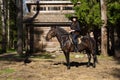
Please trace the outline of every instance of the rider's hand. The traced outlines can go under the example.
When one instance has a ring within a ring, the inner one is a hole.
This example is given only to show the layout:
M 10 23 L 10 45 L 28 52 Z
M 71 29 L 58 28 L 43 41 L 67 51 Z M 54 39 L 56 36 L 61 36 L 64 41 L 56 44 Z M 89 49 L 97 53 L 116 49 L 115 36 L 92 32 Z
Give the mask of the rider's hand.
M 70 30 L 69 33 L 76 31 L 74 30 Z

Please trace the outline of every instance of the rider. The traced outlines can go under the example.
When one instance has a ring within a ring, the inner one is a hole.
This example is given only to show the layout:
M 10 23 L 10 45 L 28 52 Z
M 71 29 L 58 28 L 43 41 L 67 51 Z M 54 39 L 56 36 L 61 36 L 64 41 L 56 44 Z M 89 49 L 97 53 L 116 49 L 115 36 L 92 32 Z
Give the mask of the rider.
M 72 22 L 70 28 L 71 28 L 70 32 L 72 35 L 73 44 L 75 45 L 75 52 L 78 52 L 78 45 L 77 47 L 78 42 L 78 38 L 80 34 L 81 29 L 80 28 L 80 24 L 77 17 L 76 16 L 72 16 L 71 19 Z

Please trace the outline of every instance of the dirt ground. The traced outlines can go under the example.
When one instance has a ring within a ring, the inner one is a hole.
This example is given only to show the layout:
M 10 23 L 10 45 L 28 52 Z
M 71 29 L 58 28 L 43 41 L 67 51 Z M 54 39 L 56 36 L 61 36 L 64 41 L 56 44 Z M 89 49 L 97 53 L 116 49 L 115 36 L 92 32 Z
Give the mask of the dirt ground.
M 67 70 L 67 68 L 65 64 L 65 59 L 63 54 L 59 54 L 59 55 L 55 53 L 55 55 L 53 52 L 52 57 L 49 55 L 47 55 L 33 56 L 30 58 L 32 61 L 32 62 L 28 64 L 24 64 L 23 61 L 23 59 L 19 57 L 16 53 L 8 54 L 0 55 L 0 80 L 120 80 L 120 65 L 119 61 L 111 57 L 107 57 L 99 56 L 98 57 L 99 64 L 97 64 L 96 68 L 93 68 L 92 66 L 88 68 L 86 66 L 87 58 L 86 56 L 82 54 L 78 56 L 75 55 L 79 55 L 77 53 L 73 54 L 71 54 L 71 69 L 69 70 Z

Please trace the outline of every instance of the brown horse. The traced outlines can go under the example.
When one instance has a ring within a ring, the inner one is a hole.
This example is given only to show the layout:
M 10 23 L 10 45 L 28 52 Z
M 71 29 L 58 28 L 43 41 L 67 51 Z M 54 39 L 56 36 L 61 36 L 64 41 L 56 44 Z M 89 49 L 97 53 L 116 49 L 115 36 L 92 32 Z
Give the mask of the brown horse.
M 61 48 L 64 53 L 67 63 L 67 68 L 70 69 L 70 59 L 69 58 L 70 52 L 73 52 L 75 47 L 71 40 L 70 35 L 69 33 L 62 28 L 58 27 L 51 27 L 51 28 L 47 34 L 46 39 L 48 42 L 51 38 L 56 37 L 57 37 L 58 42 L 59 41 Z M 88 60 L 87 67 L 91 66 L 90 65 L 91 57 L 91 53 L 93 57 L 93 66 L 95 69 L 97 60 L 96 51 L 96 44 L 94 38 L 92 38 L 89 36 L 83 36 L 81 39 L 81 43 L 78 44 L 79 52 L 83 51 L 84 50 L 85 50 L 88 56 Z

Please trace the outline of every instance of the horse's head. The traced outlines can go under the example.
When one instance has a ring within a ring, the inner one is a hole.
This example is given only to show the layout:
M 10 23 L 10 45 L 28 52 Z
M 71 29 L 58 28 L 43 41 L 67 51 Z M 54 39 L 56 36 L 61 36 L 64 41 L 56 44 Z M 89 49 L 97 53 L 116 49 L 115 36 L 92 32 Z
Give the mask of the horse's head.
M 56 30 L 55 32 L 56 28 L 57 27 L 51 27 L 51 28 L 48 32 L 46 36 L 46 40 L 48 41 L 54 37 L 56 36 Z

